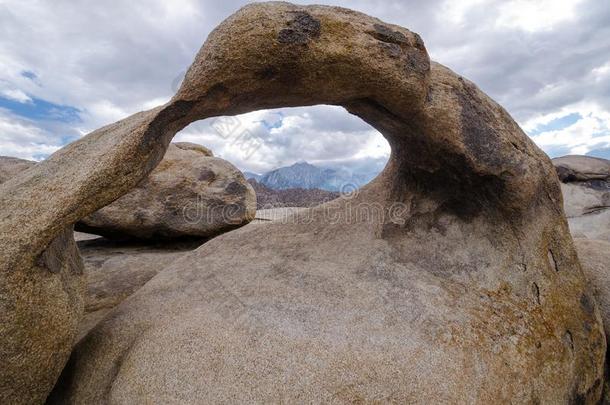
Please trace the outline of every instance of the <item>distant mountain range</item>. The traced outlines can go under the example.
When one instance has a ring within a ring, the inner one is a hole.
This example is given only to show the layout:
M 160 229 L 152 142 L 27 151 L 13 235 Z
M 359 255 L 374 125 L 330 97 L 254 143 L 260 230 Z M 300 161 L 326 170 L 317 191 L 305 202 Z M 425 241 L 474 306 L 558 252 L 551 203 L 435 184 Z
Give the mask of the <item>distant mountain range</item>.
M 335 199 L 339 197 L 341 193 L 318 189 L 290 188 L 291 189 L 274 190 L 260 183 L 254 177 L 247 180 L 255 190 L 257 202 L 257 209 L 265 209 L 281 207 L 312 207 Z
M 269 188 L 276 190 L 280 190 L 296 188 L 309 189 L 319 189 L 331 191 L 340 191 L 344 188 L 352 189 L 353 186 L 360 187 L 366 184 L 375 177 L 378 173 L 357 173 L 347 169 L 323 168 L 315 166 L 306 162 L 299 162 L 292 165 L 276 169 L 261 175 L 249 172 L 244 172 L 246 179 L 253 179 Z
M 262 175 L 246 171 L 242 172 L 247 180 L 253 179 L 257 181 L 258 182 L 262 176 Z

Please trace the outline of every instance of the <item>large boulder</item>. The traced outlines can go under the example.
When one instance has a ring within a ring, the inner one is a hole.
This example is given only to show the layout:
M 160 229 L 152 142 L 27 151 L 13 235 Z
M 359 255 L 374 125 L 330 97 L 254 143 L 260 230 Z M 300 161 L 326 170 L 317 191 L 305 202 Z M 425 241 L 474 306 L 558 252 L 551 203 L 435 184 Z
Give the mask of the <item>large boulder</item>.
M 253 219 L 256 211 L 256 197 L 254 191 L 241 172 L 227 161 L 212 156 L 211 152 L 199 145 L 184 142 L 171 144 L 160 164 L 139 184 L 127 194 L 107 206 L 84 218 L 76 224 L 76 230 L 112 237 L 133 237 L 143 239 L 164 239 L 190 237 L 210 237 L 242 225 Z
M 586 156 L 571 155 L 553 159 L 557 172 L 562 183 L 561 187 L 563 195 L 564 208 L 572 234 L 576 237 L 583 237 L 610 241 L 610 160 Z
M 176 128 L 198 119 L 275 107 L 321 104 L 340 104 L 384 133 L 393 149 L 385 171 L 358 193 L 297 213 L 292 220 L 249 225 L 214 239 L 163 270 L 114 309 L 78 343 L 51 400 L 66 403 L 358 402 L 551 403 L 596 403 L 601 396 L 606 341 L 599 312 L 587 288 L 562 208 L 559 182 L 549 158 L 533 144 L 506 112 L 467 80 L 430 60 L 420 36 L 410 31 L 344 8 L 293 5 L 286 3 L 254 3 L 243 8 L 216 28 L 202 47 L 177 94 L 168 105 L 126 120 L 120 125 L 152 128 L 146 139 L 123 128 L 124 139 L 107 135 L 108 128 L 81 141 L 80 153 L 105 156 L 89 142 L 99 135 L 119 167 L 130 167 L 130 181 L 158 162 L 148 154 L 143 165 L 112 149 L 129 144 L 161 151 Z M 103 194 L 96 180 L 106 181 L 104 198 L 127 187 L 107 160 L 95 163 L 108 177 L 87 171 L 81 184 Z M 79 212 L 49 210 L 56 220 L 77 219 L 93 206 L 85 200 L 69 204 Z
M 584 182 L 599 180 L 607 182 L 610 178 L 610 161 L 602 158 L 582 155 L 567 155 L 562 157 L 551 159 L 557 171 L 559 179 L 563 182 L 573 182 L 577 181 Z
M 37 163 L 32 161 L 16 158 L 14 157 L 0 156 L 0 184 L 31 167 Z

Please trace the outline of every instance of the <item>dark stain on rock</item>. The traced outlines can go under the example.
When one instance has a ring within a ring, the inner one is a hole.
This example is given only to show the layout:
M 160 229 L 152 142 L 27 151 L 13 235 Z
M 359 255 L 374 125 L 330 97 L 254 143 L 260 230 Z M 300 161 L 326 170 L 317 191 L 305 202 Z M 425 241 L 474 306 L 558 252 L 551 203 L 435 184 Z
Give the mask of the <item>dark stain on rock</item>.
M 586 395 L 582 394 L 578 395 L 578 389 L 576 388 L 572 391 L 577 394 L 572 397 L 582 401 L 579 403 L 587 403 L 587 399 L 598 398 L 601 393 L 603 389 L 601 379 L 597 378 L 594 382 L 592 386 L 587 390 Z M 579 402 L 573 401 L 574 404 Z M 601 403 L 607 403 L 606 401 Z
M 559 178 L 563 183 L 567 183 L 576 181 L 578 180 L 574 172 L 574 171 L 569 168 L 562 166 L 556 166 L 555 168 Z
M 559 269 L 553 252 L 549 249 L 547 254 L 549 263 L 552 269 L 556 270 L 554 271 L 559 271 Z
M 498 177 L 490 175 L 476 175 L 464 157 L 451 151 L 446 150 L 438 154 L 444 157 L 444 166 L 433 171 L 418 168 L 408 162 L 403 162 L 404 172 L 403 178 L 410 179 L 418 190 L 439 202 L 439 212 L 449 212 L 454 214 L 464 221 L 469 222 L 485 210 L 489 216 L 493 214 L 492 207 L 501 207 L 501 199 L 504 194 L 504 184 Z M 422 151 L 413 153 L 421 156 L 430 155 L 430 151 L 425 147 Z M 418 149 L 411 144 L 411 149 Z
M 572 334 L 568 329 L 563 336 L 563 341 L 566 346 L 573 352 L 574 350 L 574 345 L 573 336 Z
M 586 396 L 576 390 L 572 393 L 572 398 L 571 398 L 569 403 L 572 405 L 583 405 L 587 403 L 586 400 Z
M 603 180 L 597 179 L 593 179 L 583 182 L 582 181 L 582 185 L 591 189 L 599 191 L 610 191 L 610 182 Z
M 580 298 L 580 303 L 581 307 L 585 313 L 589 315 L 593 314 L 595 308 L 592 300 L 589 296 L 588 294 L 583 293 Z
M 400 32 L 392 30 L 388 27 L 384 25 L 380 24 L 373 24 L 374 31 L 371 31 L 368 33 L 378 40 L 389 43 L 392 43 L 400 45 L 408 44 L 408 40 L 406 36 Z
M 541 304 L 540 297 L 540 290 L 538 285 L 534 282 L 532 285 L 532 293 L 535 301 L 537 305 L 539 305 Z
M 505 162 L 501 161 L 500 145 L 498 139 L 502 138 L 492 124 L 496 120 L 487 109 L 481 104 L 481 100 L 474 85 L 461 79 L 463 91 L 458 91 L 457 94 L 460 100 L 461 112 L 461 126 L 465 145 L 474 157 L 479 160 L 496 167 L 503 166 Z
M 485 101 L 481 99 L 476 88 L 472 83 L 462 80 L 462 87 L 455 92 L 461 108 L 460 115 L 462 139 L 466 150 L 466 155 L 461 157 L 464 167 L 471 167 L 464 174 L 472 180 L 474 190 L 482 204 L 497 207 L 504 215 L 515 216 L 520 208 L 515 205 L 508 205 L 507 202 L 513 199 L 513 195 L 507 195 L 507 187 L 508 179 L 506 175 L 502 175 L 502 169 L 514 166 L 511 156 L 501 152 L 503 148 L 502 142 L 503 136 L 498 132 L 495 115 L 485 106 Z M 470 200 L 475 196 L 463 196 L 463 201 Z M 472 161 L 476 162 L 476 168 L 472 166 Z
M 198 178 L 199 181 L 207 181 L 211 182 L 215 179 L 216 175 L 212 170 L 205 168 L 200 171 Z
M 38 257 L 36 261 L 37 266 L 51 273 L 56 274 L 60 273 L 64 267 L 73 274 L 83 274 L 83 265 L 82 260 L 77 250 L 76 245 L 73 239 L 73 234 L 70 226 L 61 231 L 51 242 L 47 247 Z
M 278 42 L 285 44 L 298 44 L 305 45 L 312 39 L 319 38 L 321 30 L 321 25 L 320 21 L 307 12 L 301 11 L 296 11 L 292 20 L 287 23 L 288 27 L 281 30 L 278 35 Z
M 277 76 L 278 72 L 276 68 L 273 66 L 267 66 L 258 72 L 258 76 L 262 79 L 264 80 L 268 80 L 272 79 Z
M 399 58 L 402 54 L 402 49 L 399 45 L 392 43 L 381 43 L 382 48 L 386 51 L 391 58 Z
M 237 195 L 238 194 L 242 194 L 246 192 L 246 186 L 244 186 L 244 185 L 234 181 L 229 184 L 225 189 L 228 193 Z
M 406 57 L 406 66 L 409 71 L 415 71 L 416 73 L 423 74 L 430 70 L 430 62 L 427 54 L 419 51 L 414 51 L 411 48 L 411 52 L 407 52 Z
M 433 101 L 434 97 L 435 90 L 431 87 L 429 87 L 426 97 L 426 103 L 430 103 Z
M 62 265 L 60 258 L 56 255 L 52 253 L 50 248 L 47 248 L 38 258 L 37 262 L 37 266 L 43 268 L 51 273 L 56 274 L 60 273 Z
M 454 214 L 464 221 L 469 222 L 484 210 L 489 215 L 497 214 L 496 208 L 505 205 L 502 199 L 505 194 L 505 181 L 498 176 L 481 173 L 472 166 L 472 162 L 468 161 L 466 157 L 442 144 L 430 144 L 427 139 L 414 137 L 409 139 L 408 147 L 401 144 L 391 142 L 394 154 L 404 159 L 399 163 L 397 177 L 402 179 L 421 194 L 439 202 L 436 212 L 449 212 Z M 368 98 L 352 101 L 348 107 L 349 111 L 361 117 L 384 117 L 384 121 L 404 123 L 404 119 L 398 116 L 375 100 Z M 431 164 L 430 160 L 436 157 L 442 157 L 442 163 Z M 415 123 L 410 123 L 414 132 L 419 131 Z M 405 187 L 403 182 L 395 187 Z M 403 191 L 397 190 L 397 196 Z M 492 152 L 497 155 L 497 149 Z M 479 119 L 472 116 L 473 120 Z
M 415 33 L 413 33 L 415 41 L 415 45 L 414 43 L 415 48 L 419 49 L 420 50 L 425 51 L 425 46 L 423 40 L 419 34 Z
M 568 167 L 562 166 L 561 165 L 555 167 L 558 176 L 561 182 L 566 183 L 576 183 L 579 185 L 599 191 L 610 191 L 610 178 L 608 179 L 598 178 L 600 179 L 588 179 L 584 178 L 581 174 Z

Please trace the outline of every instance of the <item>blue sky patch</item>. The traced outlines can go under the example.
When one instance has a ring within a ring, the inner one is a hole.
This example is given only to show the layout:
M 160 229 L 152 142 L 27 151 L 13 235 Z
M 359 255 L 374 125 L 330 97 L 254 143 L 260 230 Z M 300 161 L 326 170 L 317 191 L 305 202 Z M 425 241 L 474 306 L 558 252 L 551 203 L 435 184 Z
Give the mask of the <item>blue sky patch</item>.
M 267 120 L 255 121 L 256 122 L 260 123 L 268 130 L 281 127 L 283 123 L 284 115 L 282 112 L 275 112 L 277 113 L 273 113 L 273 115 L 277 115 L 278 117 L 276 120 L 271 122 Z
M 583 118 L 579 113 L 572 113 L 562 117 L 551 120 L 548 124 L 538 125 L 536 128 L 529 132 L 529 136 L 535 136 L 545 132 L 559 130 L 566 128 L 574 124 L 578 121 Z
M 80 116 L 81 110 L 71 106 L 65 106 L 56 104 L 37 98 L 32 98 L 32 102 L 23 103 L 0 96 L 0 108 L 4 108 L 10 111 L 14 114 L 32 120 L 40 120 L 57 121 L 65 123 L 73 123 L 82 122 Z
M 21 71 L 21 76 L 25 77 L 31 80 L 35 80 L 37 77 L 37 76 L 34 72 L 25 70 L 27 71 Z
M 606 159 L 610 159 L 610 146 L 606 145 L 601 146 L 603 147 L 596 148 L 586 153 L 587 156 L 591 156 Z
M 550 157 L 553 158 L 568 155 L 572 154 L 571 153 L 571 148 L 567 146 L 563 145 L 547 145 L 543 147 L 541 147 L 546 154 Z

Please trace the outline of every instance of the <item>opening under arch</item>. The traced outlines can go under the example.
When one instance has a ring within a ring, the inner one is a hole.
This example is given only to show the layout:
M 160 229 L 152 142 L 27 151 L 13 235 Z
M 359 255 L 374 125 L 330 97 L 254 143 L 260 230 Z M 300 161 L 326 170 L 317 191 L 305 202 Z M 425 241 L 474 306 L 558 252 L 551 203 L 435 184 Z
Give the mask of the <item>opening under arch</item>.
M 203 145 L 211 149 L 215 155 L 229 161 L 240 169 L 253 184 L 258 183 L 262 186 L 257 189 L 259 196 L 259 209 L 270 203 L 262 194 L 266 188 L 288 195 L 292 189 L 303 189 L 309 191 L 300 191 L 299 201 L 292 204 L 311 206 L 335 197 L 341 192 L 350 192 L 368 183 L 382 171 L 390 157 L 390 146 L 381 133 L 360 118 L 347 112 L 343 107 L 327 105 L 260 110 L 234 116 L 214 117 L 192 123 L 176 135 L 173 141 L 185 141 Z M 316 190 L 322 190 L 329 193 L 320 193 Z M 279 205 L 291 204 L 285 201 Z

